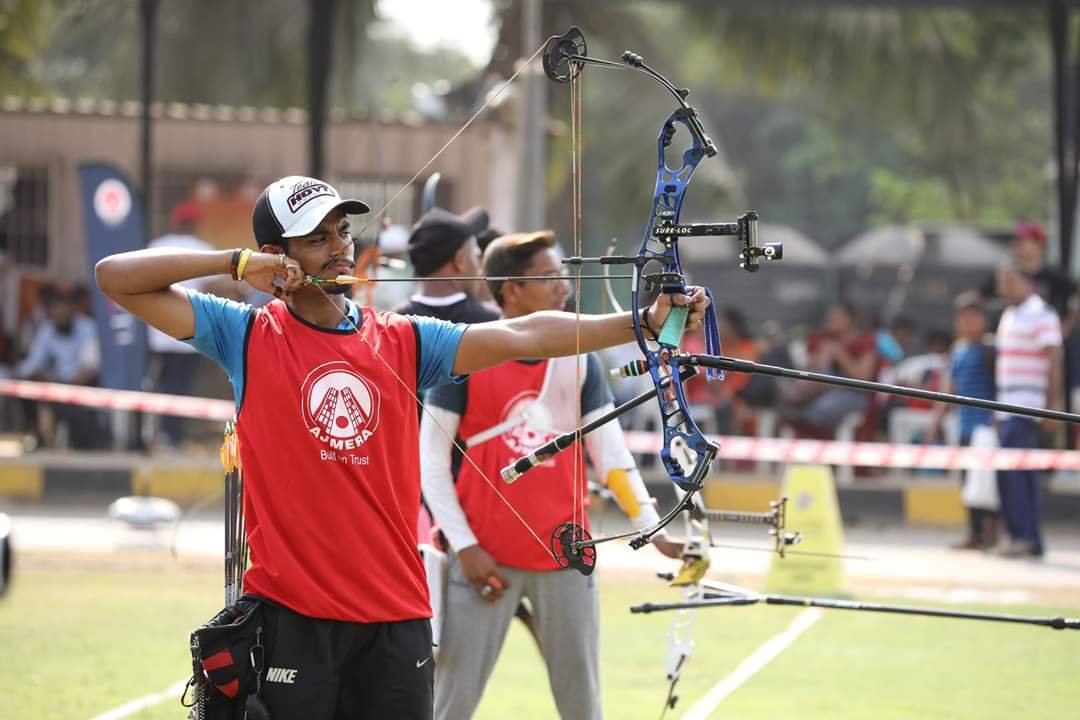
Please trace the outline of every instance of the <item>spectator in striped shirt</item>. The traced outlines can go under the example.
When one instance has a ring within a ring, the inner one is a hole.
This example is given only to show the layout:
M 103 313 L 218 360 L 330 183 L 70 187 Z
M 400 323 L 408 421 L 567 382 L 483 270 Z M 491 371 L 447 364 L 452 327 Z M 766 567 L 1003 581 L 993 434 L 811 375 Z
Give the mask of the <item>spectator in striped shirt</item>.
M 998 291 L 1009 304 L 999 322 L 996 341 L 997 354 L 996 373 L 997 400 L 1007 403 L 1059 410 L 1063 408 L 1062 358 L 1062 336 L 1059 318 L 1053 308 L 1035 292 L 1034 277 L 1016 264 L 1001 267 L 998 273 Z M 998 471 L 998 484 L 1003 518 L 1011 541 L 999 548 L 999 553 L 1006 557 L 1042 556 L 1044 549 L 1040 521 L 1038 473 L 1032 470 Z M 1039 443 L 1039 425 L 1034 419 L 1006 414 L 997 414 L 1000 446 L 1004 448 L 1036 448 Z

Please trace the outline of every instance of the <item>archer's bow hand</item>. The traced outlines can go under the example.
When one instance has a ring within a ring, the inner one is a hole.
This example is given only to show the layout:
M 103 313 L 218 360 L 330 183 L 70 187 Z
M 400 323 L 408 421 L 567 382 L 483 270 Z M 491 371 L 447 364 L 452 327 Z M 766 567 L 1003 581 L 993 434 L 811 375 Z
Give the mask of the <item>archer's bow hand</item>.
M 287 301 L 292 293 L 305 284 L 305 275 L 297 261 L 282 254 L 265 252 L 254 252 L 249 258 L 244 271 L 242 279 L 258 290 L 271 294 Z
M 703 287 L 692 286 L 687 288 L 687 293 L 660 294 L 649 309 L 649 324 L 653 330 L 658 331 L 664 324 L 673 305 L 687 307 L 689 312 L 685 326 L 685 331 L 696 331 L 702 327 L 706 311 L 711 303 Z
M 661 554 L 669 558 L 676 559 L 681 559 L 686 546 L 684 542 L 673 539 L 664 530 L 653 536 L 651 542 Z

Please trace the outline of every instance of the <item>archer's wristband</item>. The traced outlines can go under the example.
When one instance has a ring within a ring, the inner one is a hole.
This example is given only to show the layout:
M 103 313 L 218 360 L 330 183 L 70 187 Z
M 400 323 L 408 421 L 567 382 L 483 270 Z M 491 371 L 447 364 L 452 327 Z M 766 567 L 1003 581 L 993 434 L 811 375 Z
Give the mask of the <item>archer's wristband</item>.
M 239 262 L 242 250 L 238 249 L 233 251 L 230 261 L 230 274 L 233 280 L 239 280 L 238 274 L 237 274 Z
M 241 250 L 236 270 L 235 277 L 238 280 L 243 280 L 247 264 L 252 254 L 252 250 L 248 249 Z

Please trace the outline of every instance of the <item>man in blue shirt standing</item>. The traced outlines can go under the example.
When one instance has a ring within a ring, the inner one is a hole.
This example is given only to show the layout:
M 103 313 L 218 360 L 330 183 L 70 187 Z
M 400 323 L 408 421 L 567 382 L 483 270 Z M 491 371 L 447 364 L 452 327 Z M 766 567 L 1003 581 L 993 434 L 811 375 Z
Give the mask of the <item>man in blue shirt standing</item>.
M 995 396 L 994 378 L 995 368 L 995 349 L 992 342 L 986 342 L 987 318 L 982 298 L 978 291 L 971 290 L 958 295 L 954 303 L 954 326 L 956 341 L 952 349 L 950 367 L 943 386 L 944 391 L 981 399 L 993 400 Z M 958 549 L 987 549 L 994 546 L 997 540 L 997 503 L 975 501 L 973 488 L 967 487 L 964 497 L 969 523 L 969 532 L 966 539 L 954 547 Z M 958 409 L 959 443 L 963 446 L 971 446 L 975 437 L 988 432 L 993 435 L 991 410 L 961 405 Z M 939 435 L 942 420 L 949 407 L 939 403 L 935 408 L 933 424 L 927 436 L 931 442 Z M 968 471 L 966 483 L 979 482 L 973 475 L 983 470 Z M 993 471 L 989 471 L 988 481 L 992 486 L 995 481 Z

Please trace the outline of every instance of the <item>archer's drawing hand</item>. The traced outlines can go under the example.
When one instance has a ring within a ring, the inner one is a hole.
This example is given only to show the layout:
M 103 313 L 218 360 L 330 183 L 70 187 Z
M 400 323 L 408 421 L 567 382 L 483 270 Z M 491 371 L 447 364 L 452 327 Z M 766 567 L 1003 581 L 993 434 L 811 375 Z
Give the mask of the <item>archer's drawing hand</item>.
M 493 557 L 478 544 L 459 550 L 457 556 L 463 573 L 479 594 L 488 601 L 494 603 L 502 596 L 504 590 L 510 586 L 509 581 L 500 573 Z
M 677 306 L 684 306 L 690 308 L 685 327 L 685 331 L 696 331 L 702 327 L 705 313 L 710 303 L 704 289 L 696 286 L 687 288 L 687 294 L 660 294 L 649 310 L 650 320 L 653 330 L 659 332 L 667 318 L 673 304 Z
M 288 300 L 293 292 L 304 284 L 305 276 L 298 262 L 280 253 L 255 252 L 249 259 L 242 279 L 259 290 L 284 300 Z

